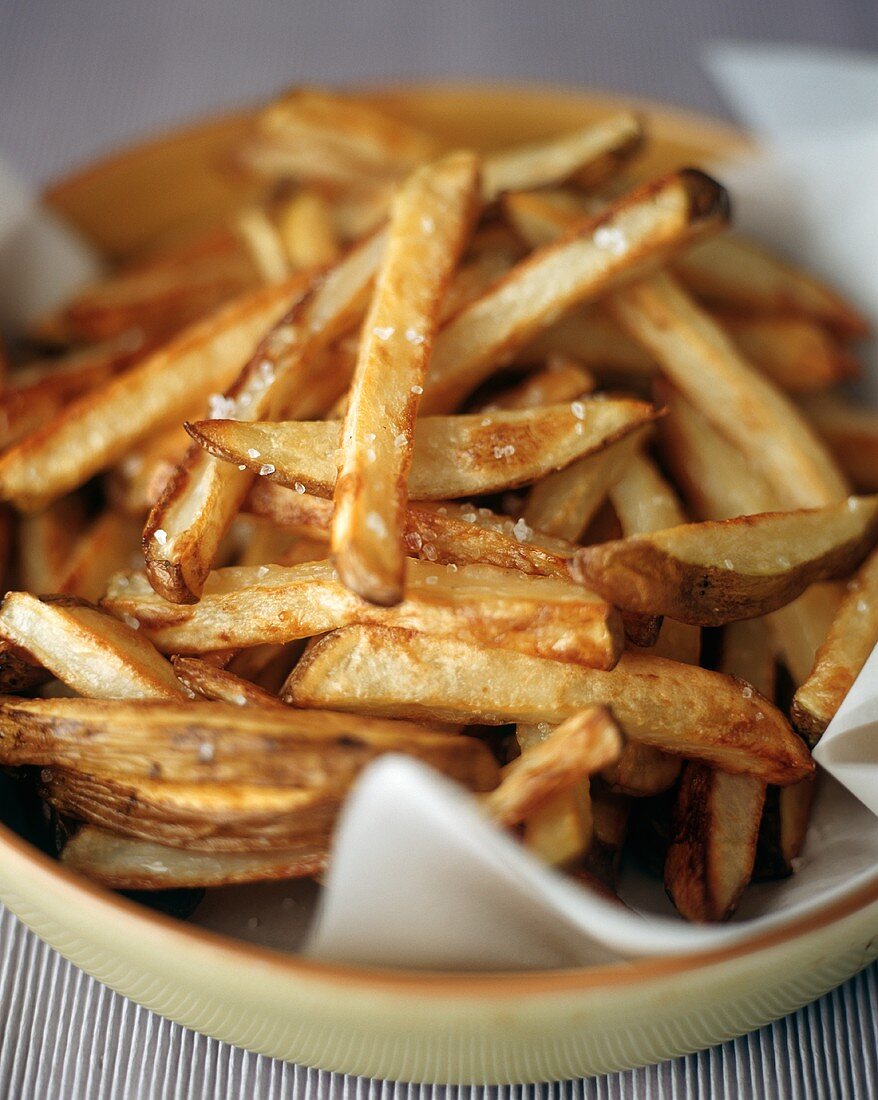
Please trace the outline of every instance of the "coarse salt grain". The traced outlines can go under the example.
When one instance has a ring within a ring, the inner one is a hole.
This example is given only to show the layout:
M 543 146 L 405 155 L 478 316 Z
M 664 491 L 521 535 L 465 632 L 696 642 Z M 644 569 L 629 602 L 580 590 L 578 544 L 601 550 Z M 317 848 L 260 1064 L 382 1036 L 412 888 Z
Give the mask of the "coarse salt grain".
M 422 386 L 418 385 L 413 385 L 410 391 L 412 394 L 419 395 L 423 394 L 424 390 Z
M 124 612 L 121 616 L 123 622 L 131 628 L 135 630 L 139 630 L 141 625 L 138 619 Z
M 580 421 L 585 418 L 586 408 L 583 402 L 579 401 L 573 401 L 570 406 L 572 414 Z
M 260 466 L 259 473 L 260 476 L 267 476 L 275 473 L 276 469 L 275 465 L 271 463 L 265 463 Z
M 249 458 L 254 459 L 261 457 L 261 452 L 254 448 L 248 448 L 247 453 Z
M 524 542 L 533 534 L 532 530 L 523 518 L 519 518 L 512 527 L 512 533 L 517 541 Z
M 391 338 L 394 334 L 396 330 L 393 326 L 378 326 L 372 329 L 374 334 L 380 340 L 385 341 Z
M 414 345 L 423 345 L 426 341 L 426 337 L 415 329 L 410 327 L 405 330 L 405 337 L 407 341 Z
M 494 446 L 493 453 L 496 460 L 513 456 L 515 452 L 515 447 L 511 443 L 503 446 Z
M 623 232 L 617 228 L 609 226 L 600 226 L 594 231 L 593 238 L 594 244 L 600 249 L 619 256 L 626 250 L 627 241 Z
M 197 754 L 198 761 L 203 763 L 210 762 L 215 758 L 215 748 L 213 744 L 209 742 L 201 742 L 198 747 Z
M 424 582 L 428 585 L 436 585 L 438 582 L 438 578 L 435 576 L 427 576 Z
M 158 545 L 163 546 L 167 543 L 168 537 L 167 532 L 163 529 L 159 528 L 154 531 L 153 538 Z
M 394 446 L 398 449 L 404 448 L 408 442 L 408 436 L 404 433 L 399 433 L 394 440 Z
M 300 495 L 306 493 L 306 487 L 301 482 L 295 481 L 293 487 L 295 492 Z

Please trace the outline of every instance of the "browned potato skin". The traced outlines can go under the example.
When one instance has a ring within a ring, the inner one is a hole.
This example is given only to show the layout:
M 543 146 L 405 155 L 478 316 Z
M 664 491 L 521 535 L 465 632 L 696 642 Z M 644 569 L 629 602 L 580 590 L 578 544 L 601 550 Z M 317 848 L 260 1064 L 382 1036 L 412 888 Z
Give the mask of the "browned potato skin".
M 715 626 L 767 614 L 791 602 L 813 583 L 844 577 L 858 566 L 878 538 L 878 510 L 854 539 L 838 543 L 819 556 L 769 574 L 744 573 L 721 565 L 684 561 L 646 535 L 578 549 L 569 567 L 572 577 L 598 592 L 623 610 L 643 615 L 662 614 L 679 621 L 702 626 Z M 722 532 L 728 537 L 729 557 L 734 559 L 736 538 L 741 544 L 759 539 L 760 527 L 769 526 L 775 514 L 767 513 L 688 527 L 695 534 L 699 526 Z

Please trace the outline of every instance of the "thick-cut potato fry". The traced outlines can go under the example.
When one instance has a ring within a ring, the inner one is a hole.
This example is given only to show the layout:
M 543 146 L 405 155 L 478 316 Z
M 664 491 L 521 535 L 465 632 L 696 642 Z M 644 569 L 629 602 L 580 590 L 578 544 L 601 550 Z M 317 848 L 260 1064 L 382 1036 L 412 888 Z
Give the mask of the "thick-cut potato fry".
M 497 367 L 498 361 L 511 356 L 563 312 L 644 273 L 645 269 L 695 238 L 719 229 L 727 217 L 727 197 L 721 187 L 699 171 L 685 170 L 638 189 L 599 216 L 573 228 L 568 235 L 532 253 L 476 301 L 450 319 L 438 336 L 428 374 L 422 410 L 433 413 L 452 409 Z
M 21 517 L 19 524 L 19 568 L 21 585 L 29 591 L 40 594 L 57 592 L 62 579 L 68 572 L 74 548 L 85 523 L 83 503 L 78 497 L 68 496 L 55 502 L 39 512 Z
M 147 639 L 127 624 L 91 605 L 71 598 L 40 598 L 25 592 L 9 592 L 0 605 L 0 637 L 80 694 L 94 699 L 184 699 L 187 694 L 177 679 L 170 664 Z
M 732 621 L 764 615 L 791 602 L 812 583 L 846 577 L 860 564 L 878 540 L 878 497 L 849 497 L 845 502 L 817 509 L 739 517 L 735 519 L 682 525 L 650 534 L 578 549 L 569 566 L 574 579 L 597 591 L 625 612 L 666 615 L 676 620 L 704 626 L 718 626 Z
M 818 740 L 835 714 L 878 642 L 878 552 L 873 552 L 848 585 L 846 593 L 830 626 L 825 640 L 817 652 L 814 666 L 806 680 L 799 687 L 794 698 L 792 712 L 794 725 L 812 745 Z
M 779 486 L 773 489 L 752 468 L 742 453 L 717 432 L 713 426 L 676 391 L 666 387 L 661 393 L 669 415 L 661 421 L 661 438 L 664 454 L 678 483 L 698 514 L 704 518 L 721 519 L 791 506 Z M 814 585 L 791 603 L 769 616 L 769 624 L 787 667 L 797 685 L 804 680 L 812 667 L 816 650 L 823 641 L 838 604 L 836 585 Z
M 413 127 L 390 118 L 379 110 L 354 98 L 337 95 L 321 89 L 297 88 L 276 99 L 257 118 L 252 136 L 241 152 L 244 162 L 259 173 L 277 179 L 293 179 L 327 185 L 362 185 L 364 181 L 396 178 L 439 153 L 438 145 L 433 137 Z
M 587 872 L 612 890 L 615 886 L 627 831 L 631 802 L 629 797 L 612 792 L 601 781 L 591 781 L 590 796 L 593 828 L 591 842 L 584 858 L 584 867 Z
M 51 674 L 40 665 L 33 662 L 22 654 L 16 646 L 0 641 L 0 695 L 14 695 L 31 692 L 51 679 Z
M 596 514 L 611 488 L 624 473 L 629 462 L 643 444 L 647 433 L 643 427 L 619 439 L 604 449 L 582 458 L 563 469 L 549 474 L 536 484 L 530 492 L 523 514 L 526 523 L 557 538 L 562 538 L 574 542 L 578 541 Z
M 560 183 L 574 176 L 591 185 L 603 181 L 621 166 L 642 145 L 643 127 L 638 117 L 629 112 L 621 112 L 594 124 L 552 140 L 516 147 L 485 158 L 483 191 L 487 199 L 493 199 L 507 191 L 518 191 Z
M 622 289 L 613 295 L 610 305 L 619 322 L 655 356 L 667 376 L 710 421 L 744 452 L 749 462 L 762 473 L 774 491 L 783 494 L 788 507 L 812 507 L 835 502 L 846 496 L 847 487 L 831 458 L 792 404 L 740 356 L 724 332 L 669 275 L 659 275 Z
M 60 855 L 60 862 L 111 889 L 142 890 L 231 885 L 258 881 L 291 879 L 316 875 L 324 871 L 328 857 L 328 843 L 307 837 L 289 849 L 258 852 L 192 852 L 142 839 L 122 836 L 96 826 L 84 825 L 65 845 Z
M 407 555 L 446 565 L 488 564 L 535 575 L 567 577 L 567 563 L 575 546 L 533 529 L 524 522 L 494 513 L 488 509 L 454 503 L 434 504 L 413 502 L 408 507 L 403 538 Z M 328 540 L 333 506 L 331 501 L 309 494 L 300 494 L 286 487 L 260 481 L 255 484 L 249 496 L 247 506 L 254 514 L 266 517 L 279 526 L 316 540 Z
M 693 921 L 721 921 L 730 917 L 752 876 L 767 786 L 756 777 L 728 775 L 696 763 L 686 766 L 677 799 L 673 835 L 666 857 L 664 879 L 669 896 L 681 914 Z M 742 679 L 769 699 L 774 696 L 775 662 L 770 637 L 763 621 L 754 620 L 732 624 L 725 632 L 721 670 Z
M 618 325 L 599 307 L 591 307 L 565 316 L 539 334 L 517 354 L 516 361 L 524 363 L 539 361 L 551 356 L 569 356 L 593 373 L 605 384 L 622 385 L 640 392 L 646 390 L 657 370 L 654 359 L 621 330 Z
M 441 306 L 440 316 L 443 323 L 477 299 L 492 285 L 507 274 L 522 254 L 522 247 L 518 241 L 502 241 L 491 247 L 473 252 L 471 247 L 470 253 L 457 270 L 448 287 Z
M 674 266 L 687 287 L 700 298 L 722 308 L 748 314 L 790 315 L 810 318 L 846 336 L 863 336 L 868 330 L 868 324 L 855 308 L 813 277 L 779 260 L 754 243 L 727 235 L 714 241 L 701 243 L 677 257 Z
M 352 711 L 486 724 L 560 722 L 587 705 L 608 705 L 627 737 L 669 752 L 704 761 L 729 772 L 749 774 L 783 785 L 808 776 L 815 770 L 808 751 L 773 704 L 727 676 L 663 659 L 625 652 L 613 671 L 597 671 L 517 653 L 475 647 L 453 639 L 442 639 L 400 630 L 358 626 L 334 632 L 314 645 L 298 665 L 284 689 L 284 697 L 296 706 L 341 707 Z
M 361 597 L 380 605 L 394 605 L 404 597 L 405 555 L 402 540 L 415 421 L 439 319 L 441 301 L 477 213 L 479 162 L 473 154 L 457 153 L 416 170 L 408 178 L 393 201 L 384 255 L 365 322 L 343 427 L 332 526 L 332 555 L 342 581 Z
M 262 281 L 268 283 L 280 282 L 290 274 L 291 270 L 283 243 L 278 232 L 265 210 L 258 206 L 244 208 L 236 217 L 234 227 L 243 245 Z
M 152 438 L 132 450 L 108 475 L 107 491 L 110 501 L 115 507 L 129 515 L 142 517 L 155 503 L 162 493 L 177 467 L 182 462 L 192 442 L 181 423 L 156 432 Z M 201 415 L 203 406 L 189 411 L 189 417 Z
M 74 399 L 131 366 L 146 351 L 143 336 L 135 332 L 97 346 L 70 353 L 64 357 L 36 364 L 17 370 L 0 395 L 0 448 L 6 448 L 50 421 Z
M 817 784 L 816 777 L 782 788 L 768 787 L 758 841 L 753 877 L 755 881 L 772 880 L 787 877 L 794 872 L 799 854 L 804 843 Z
M 568 357 L 552 356 L 545 368 L 531 374 L 518 384 L 494 396 L 475 410 L 484 413 L 505 409 L 535 408 L 570 401 L 593 392 L 597 385 L 593 375 L 575 360 Z
M 337 261 L 340 249 L 333 225 L 331 208 L 325 196 L 314 188 L 306 188 L 299 191 L 283 204 L 276 214 L 277 231 L 282 241 L 289 261 L 294 269 L 307 269 L 326 266 Z
M 408 479 L 409 498 L 413 500 L 443 500 L 498 492 L 531 482 L 551 471 L 565 467 L 579 458 L 604 449 L 653 421 L 656 415 L 651 405 L 631 399 L 598 400 L 585 398 L 580 402 L 537 409 L 502 411 L 493 414 L 419 418 L 415 427 L 413 459 Z M 195 440 L 220 459 L 259 472 L 268 479 L 326 497 L 332 494 L 336 481 L 337 423 L 292 421 L 252 423 L 214 419 L 186 426 Z M 527 518 L 531 526 L 541 526 Z
M 198 605 L 177 605 L 166 602 L 151 590 L 142 574 L 120 574 L 114 579 L 104 603 L 115 615 L 126 615 L 139 622 L 140 628 L 163 652 L 189 654 L 269 642 L 282 643 L 309 637 L 352 623 L 376 623 L 466 639 L 477 644 L 496 645 L 560 660 L 612 668 L 623 643 L 619 616 L 610 606 L 567 581 L 478 565 L 457 569 L 411 560 L 405 600 L 393 608 L 379 608 L 353 595 L 339 580 L 330 562 L 320 561 L 290 567 L 268 566 L 222 569 L 211 575 Z
M 765 784 L 754 777 L 727 774 L 701 764 L 689 763 L 685 768 L 675 809 L 674 835 L 665 860 L 665 886 L 678 911 L 688 920 L 699 922 L 724 920 L 731 916 L 751 878 L 762 809 L 765 798 Z
M 754 317 L 720 314 L 719 319 L 743 354 L 755 364 L 783 390 L 791 394 L 807 394 L 822 391 L 837 382 L 856 375 L 859 369 L 851 354 L 822 327 L 806 319 L 782 317 Z
M 138 782 L 151 779 L 196 786 L 200 783 L 282 786 L 296 792 L 342 794 L 366 764 L 382 753 L 399 752 L 423 761 L 474 790 L 485 791 L 496 786 L 500 772 L 487 746 L 475 738 L 432 731 L 423 725 L 358 717 L 345 714 L 232 705 L 212 702 L 137 702 L 66 699 L 11 699 L 0 700 L 0 761 L 7 765 L 36 764 Z
M 872 409 L 853 404 L 838 395 L 826 394 L 803 401 L 802 406 L 809 420 L 831 450 L 836 460 L 859 492 L 878 492 L 878 414 Z
M 61 594 L 76 596 L 94 602 L 102 596 L 111 575 L 120 570 L 135 567 L 142 563 L 139 522 L 128 516 L 109 509 L 96 519 L 77 539 L 64 566 L 58 573 L 54 590 Z
M 229 304 L 218 313 L 186 329 L 132 369 L 72 403 L 44 427 L 15 444 L 0 459 L 0 496 L 22 509 L 35 510 L 85 482 L 92 475 L 122 459 L 130 447 L 172 422 L 182 406 L 188 407 L 198 395 L 223 389 L 236 375 L 262 333 L 288 309 L 291 301 L 301 294 L 304 284 L 301 275 L 286 282 L 259 290 Z
M 310 288 L 262 338 L 220 403 L 243 420 L 252 421 L 280 415 L 289 407 L 298 416 L 298 402 L 307 401 L 309 385 L 318 379 L 317 368 L 326 364 L 316 356 L 357 322 L 384 248 L 384 236 L 378 233 L 351 250 L 340 263 Z M 220 542 L 248 492 L 253 476 L 248 472 L 234 469 L 196 448 L 191 449 L 150 514 L 144 529 L 144 548 L 150 579 L 157 592 L 176 602 L 197 601 Z
M 501 825 L 511 827 L 523 822 L 557 793 L 568 790 L 584 778 L 612 762 L 622 749 L 622 735 L 608 710 L 603 707 L 591 707 L 568 718 L 546 737 L 527 746 L 519 757 L 503 769 L 500 784 L 484 798 L 483 803 L 490 816 Z
M 171 661 L 174 672 L 181 683 L 196 695 L 207 700 L 230 703 L 241 706 L 285 707 L 278 698 L 254 684 L 208 662 L 197 658 L 174 656 Z

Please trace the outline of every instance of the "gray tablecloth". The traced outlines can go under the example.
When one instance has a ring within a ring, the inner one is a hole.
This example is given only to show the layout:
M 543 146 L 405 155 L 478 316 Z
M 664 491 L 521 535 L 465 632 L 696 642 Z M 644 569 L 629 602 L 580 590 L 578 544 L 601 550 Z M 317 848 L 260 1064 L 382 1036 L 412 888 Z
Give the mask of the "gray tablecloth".
M 873 0 L 673 0 L 432 0 L 263 0 L 259 4 L 233 0 L 0 0 L 0 154 L 34 182 L 44 181 L 119 141 L 214 108 L 258 97 L 285 83 L 462 75 L 578 83 L 651 96 L 719 114 L 724 107 L 697 62 L 703 45 L 719 38 L 816 43 L 878 49 L 878 7 Z M 446 1092 L 344 1078 L 275 1062 L 188 1032 L 132 1004 L 75 970 L 0 908 L 0 1099 L 222 1097 L 350 1096 L 362 1100 Z M 650 1069 L 541 1089 L 487 1090 L 491 1093 L 639 1098 L 726 1097 L 866 1097 L 878 1095 L 876 976 L 875 966 L 819 1002 L 770 1027 L 716 1049 Z

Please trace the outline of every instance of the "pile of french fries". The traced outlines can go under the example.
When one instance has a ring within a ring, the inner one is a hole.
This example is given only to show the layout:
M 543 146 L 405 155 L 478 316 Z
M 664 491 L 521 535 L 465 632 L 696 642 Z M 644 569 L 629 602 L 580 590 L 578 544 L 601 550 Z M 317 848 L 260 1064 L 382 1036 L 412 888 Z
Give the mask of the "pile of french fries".
M 853 307 L 815 278 L 726 231 L 730 205 L 721 185 L 694 168 L 631 186 L 645 124 L 626 112 L 557 138 L 485 156 L 454 149 L 356 99 L 308 89 L 286 94 L 259 115 L 232 168 L 262 178 L 265 198 L 231 220 L 118 271 L 41 320 L 4 375 L 0 491 L 7 593 L 0 608 L 0 762 L 34 783 L 59 824 L 62 861 L 110 887 L 159 889 L 322 874 L 337 814 L 360 770 L 384 752 L 406 753 L 473 790 L 487 815 L 548 863 L 612 892 L 625 850 L 651 851 L 678 912 L 696 922 L 727 919 L 750 880 L 791 874 L 803 841 L 815 782 L 811 752 L 878 638 L 878 418 L 828 391 L 857 371 L 851 345 L 867 328 Z

